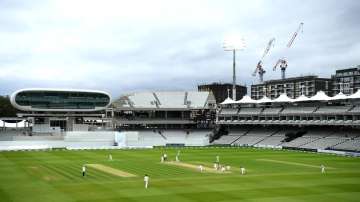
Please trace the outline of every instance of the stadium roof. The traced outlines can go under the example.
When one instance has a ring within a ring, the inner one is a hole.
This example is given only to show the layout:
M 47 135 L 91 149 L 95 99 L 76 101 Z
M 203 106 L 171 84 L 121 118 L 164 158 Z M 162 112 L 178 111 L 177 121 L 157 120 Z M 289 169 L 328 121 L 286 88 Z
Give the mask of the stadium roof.
M 348 96 L 344 94 L 341 92 L 336 95 L 330 98 L 332 100 L 341 100 L 348 99 Z
M 274 101 L 272 100 L 266 96 L 265 96 L 260 99 L 255 101 L 258 103 L 269 103 Z
M 236 103 L 243 104 L 248 104 L 257 103 L 257 101 L 252 99 L 250 96 L 246 95 L 240 100 L 234 102 Z
M 278 98 L 277 98 L 271 101 L 276 102 L 292 102 L 295 100 L 290 98 L 289 98 L 286 93 L 281 94 Z
M 347 96 L 348 99 L 360 99 L 360 90 L 357 91 L 357 92 L 351 95 Z
M 230 104 L 234 104 L 237 102 L 235 101 L 229 97 L 228 97 L 221 103 L 219 104 L 223 105 Z
M 318 91 L 315 95 L 310 98 L 309 101 L 327 101 L 331 100 L 331 97 L 330 97 L 325 94 L 326 93 L 322 91 Z
M 314 96 L 310 97 L 310 98 L 304 95 L 302 95 L 295 99 L 289 98 L 285 93 L 280 95 L 279 97 L 275 99 L 271 99 L 265 96 L 259 100 L 255 100 L 251 99 L 252 98 L 248 96 L 244 96 L 241 100 L 235 101 L 230 98 L 228 98 L 223 102 L 221 103 L 222 105 L 227 104 L 252 104 L 271 103 L 275 103 L 273 102 L 282 103 L 295 102 L 316 101 L 332 101 L 336 100 L 353 99 L 360 99 L 360 90 L 357 91 L 357 92 L 353 94 L 348 96 L 344 94 L 341 92 L 336 95 L 332 97 L 327 96 L 324 91 L 318 91 Z
M 310 98 L 304 95 L 300 95 L 298 98 L 294 99 L 293 103 L 294 102 L 299 102 L 310 101 Z

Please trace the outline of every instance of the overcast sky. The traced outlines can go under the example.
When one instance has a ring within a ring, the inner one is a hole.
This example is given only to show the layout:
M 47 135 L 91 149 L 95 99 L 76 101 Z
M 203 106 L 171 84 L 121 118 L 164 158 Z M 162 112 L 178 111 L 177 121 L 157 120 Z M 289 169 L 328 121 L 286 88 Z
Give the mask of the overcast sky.
M 272 67 L 278 58 L 286 56 L 289 64 L 287 76 L 294 76 L 316 74 L 328 78 L 336 69 L 351 67 L 360 64 L 360 0 L 330 1 L 321 0 L 301 1 L 288 0 L 280 1 L 259 1 L 219 0 L 215 1 L 187 0 L 131 0 L 127 1 L 117 0 L 61 0 L 57 1 L 45 0 L 20 1 L 16 0 L 0 0 L 0 94 L 9 94 L 18 88 L 45 87 L 96 89 L 108 91 L 115 97 L 126 92 L 150 90 L 195 90 L 197 84 L 212 82 L 232 82 L 232 53 L 223 50 L 222 44 L 227 35 L 242 36 L 246 42 L 246 49 L 237 53 L 237 67 L 238 83 L 249 85 L 258 82 L 258 78 L 251 75 L 270 38 L 276 37 L 275 45 L 263 62 L 266 70 L 265 79 L 280 78 L 280 71 L 272 72 Z M 301 21 L 305 23 L 303 33 L 299 34 L 291 49 L 284 48 Z

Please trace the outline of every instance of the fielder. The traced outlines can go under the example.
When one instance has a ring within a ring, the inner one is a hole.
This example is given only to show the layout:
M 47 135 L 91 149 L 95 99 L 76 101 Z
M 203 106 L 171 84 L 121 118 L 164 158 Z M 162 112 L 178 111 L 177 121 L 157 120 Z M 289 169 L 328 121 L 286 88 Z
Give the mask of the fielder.
M 204 169 L 203 165 L 199 165 L 199 169 L 201 173 L 202 171 L 203 173 Z
M 149 181 L 149 177 L 146 173 L 144 177 L 145 188 L 147 189 L 148 187 Z
M 245 168 L 241 166 L 240 169 L 242 175 L 244 175 L 246 172 Z
M 82 167 L 82 176 L 84 177 L 86 174 L 86 166 L 84 164 Z
M 321 170 L 321 173 L 325 173 L 325 166 L 323 165 L 320 166 Z
M 111 154 L 109 154 L 109 161 L 112 161 L 113 159 Z
M 218 170 L 218 163 L 214 163 L 214 166 L 213 166 L 215 170 Z
M 161 156 L 161 163 L 165 162 L 164 161 L 164 156 Z

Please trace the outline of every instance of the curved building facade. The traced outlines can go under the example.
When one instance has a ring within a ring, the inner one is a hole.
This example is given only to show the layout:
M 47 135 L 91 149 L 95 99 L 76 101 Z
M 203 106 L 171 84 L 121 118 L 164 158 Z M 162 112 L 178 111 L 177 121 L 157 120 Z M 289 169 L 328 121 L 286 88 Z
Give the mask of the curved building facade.
M 111 102 L 111 96 L 107 93 L 102 91 L 90 90 L 64 89 L 56 89 L 39 88 L 35 89 L 22 89 L 15 92 L 11 96 L 11 102 L 14 107 L 20 110 L 25 111 L 46 111 L 67 112 L 71 111 L 80 112 L 85 112 L 105 110 L 109 106 Z

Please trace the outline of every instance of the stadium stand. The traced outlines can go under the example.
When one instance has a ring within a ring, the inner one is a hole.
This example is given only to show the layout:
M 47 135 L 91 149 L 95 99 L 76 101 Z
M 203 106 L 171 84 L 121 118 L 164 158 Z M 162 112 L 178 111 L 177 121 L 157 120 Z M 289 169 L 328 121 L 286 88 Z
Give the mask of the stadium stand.
M 125 131 L 127 139 L 127 146 L 135 146 L 139 147 L 148 146 L 160 146 L 173 145 L 196 146 L 204 146 L 209 144 L 209 134 L 212 132 L 209 130 L 194 130 L 190 131 L 178 130 L 140 130 L 136 131 L 126 132 Z
M 238 113 L 239 109 L 233 108 L 226 108 L 222 109 L 219 113 L 222 115 L 236 115 Z
M 277 129 L 273 128 L 255 128 L 251 130 L 246 134 L 242 136 L 234 142 L 231 144 L 235 145 L 248 146 L 252 146 L 260 142 L 266 138 L 267 137 L 273 135 L 276 131 L 277 133 Z
M 237 113 L 240 115 L 253 115 L 260 114 L 263 109 L 261 108 L 241 108 L 239 112 Z
M 277 107 L 273 108 L 265 108 L 262 112 L 263 115 L 277 115 L 281 112 L 282 108 L 278 108 Z
M 71 132 L 67 132 L 65 137 L 64 140 L 66 144 L 67 147 L 86 147 L 107 146 L 113 146 L 115 142 L 115 132 L 111 131 L 110 132 L 104 131 L 86 131 L 82 132 L 78 131 L 73 131 Z
M 280 145 L 285 138 L 285 134 L 288 132 L 285 130 L 279 130 L 278 132 L 272 135 L 267 137 L 263 140 L 257 143 L 256 146 L 262 146 L 267 147 L 272 146 L 276 146 Z
M 314 113 L 317 114 L 331 114 L 344 113 L 350 110 L 352 108 L 348 106 L 321 106 L 321 107 L 317 109 Z
M 354 151 L 359 152 L 360 150 L 360 137 L 356 137 L 358 138 L 348 138 L 347 141 L 345 141 L 337 145 L 330 147 L 331 149 L 338 150 Z
M 294 107 L 288 106 L 290 107 L 285 107 L 281 113 L 282 114 L 307 114 L 312 113 L 318 108 L 316 107 Z

